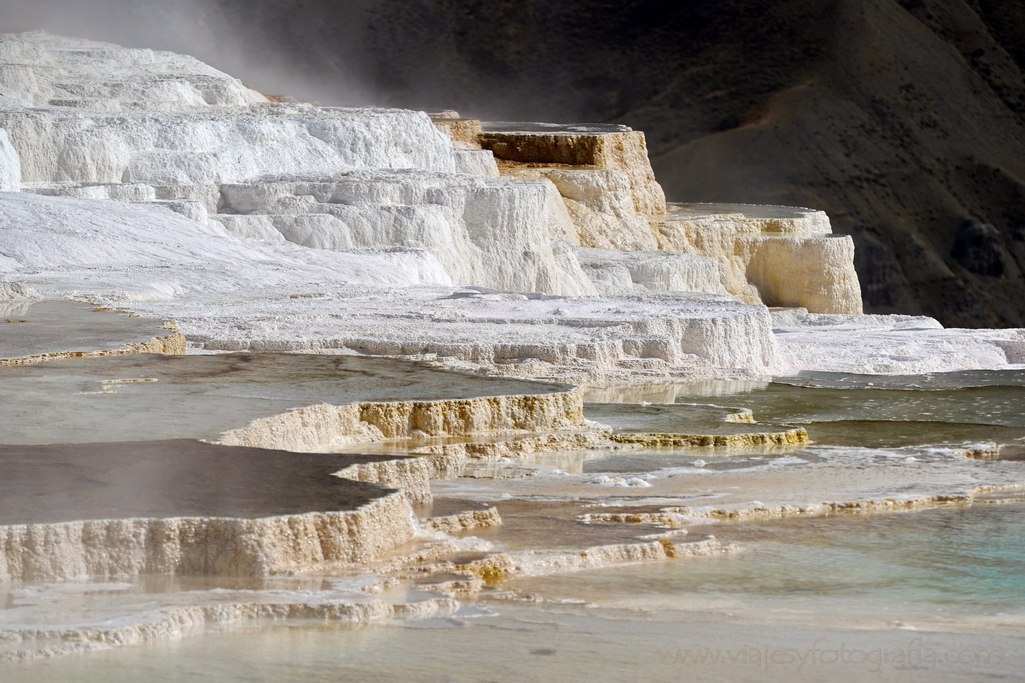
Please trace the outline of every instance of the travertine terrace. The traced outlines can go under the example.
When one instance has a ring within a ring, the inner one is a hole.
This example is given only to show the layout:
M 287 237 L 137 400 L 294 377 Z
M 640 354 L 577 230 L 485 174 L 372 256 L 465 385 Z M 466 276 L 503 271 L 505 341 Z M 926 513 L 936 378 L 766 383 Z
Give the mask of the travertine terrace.
M 658 376 L 773 372 L 781 355 L 763 306 L 807 308 L 801 329 L 815 332 L 821 315 L 861 313 L 850 239 L 833 235 L 822 212 L 769 207 L 668 205 L 647 160 L 643 133 L 620 126 L 491 123 L 404 110 L 354 109 L 271 102 L 233 78 L 187 57 L 35 33 L 5 36 L 0 44 L 4 98 L 0 107 L 0 177 L 9 193 L 0 197 L 0 293 L 9 298 L 28 288 L 49 299 L 75 296 L 177 322 L 186 338 L 218 348 L 352 351 L 435 358 L 458 367 L 529 377 L 568 377 L 599 382 Z M 1000 349 L 960 359 L 955 368 L 995 367 Z M 838 356 L 801 354 L 801 369 L 829 369 Z M 857 319 L 858 339 L 890 322 Z M 247 290 L 246 311 L 237 310 L 239 289 Z M 893 354 L 894 372 L 900 372 L 903 355 Z
M 351 462 L 352 457 L 301 454 L 214 446 L 195 441 L 152 441 L 112 444 L 0 447 L 0 458 L 5 472 L 0 520 L 0 582 L 63 581 L 84 577 L 128 577 L 151 574 L 255 577 L 330 563 L 367 562 L 412 539 L 418 529 L 400 492 L 331 475 Z M 161 490 L 147 483 L 157 481 L 174 481 L 174 490 Z
M 0 304 L 0 329 L 3 333 L 0 343 L 0 366 L 29 364 L 62 358 L 91 357 L 145 353 L 181 354 L 185 352 L 186 344 L 184 337 L 171 324 L 125 315 L 105 315 L 108 311 L 78 302 L 28 302 Z
M 701 379 L 755 383 L 808 370 L 895 374 L 942 370 L 996 370 L 1025 367 L 1025 330 L 949 331 L 927 318 L 863 315 L 850 238 L 833 234 L 826 214 L 806 208 L 668 203 L 650 167 L 643 132 L 612 124 L 485 123 L 456 114 L 276 102 L 191 57 L 38 33 L 0 36 L 0 426 L 0 586 L 161 575 L 320 582 L 324 576 L 369 572 L 346 589 L 319 586 L 307 593 L 154 590 L 109 619 L 91 611 L 101 599 L 85 595 L 57 618 L 41 587 L 24 611 L 0 610 L 0 659 L 17 659 L 173 637 L 211 625 L 290 617 L 359 621 L 443 615 L 506 578 L 732 552 L 731 544 L 670 526 L 754 515 L 784 515 L 804 504 L 774 468 L 792 465 L 783 457 L 735 478 L 740 493 L 706 506 L 701 499 L 721 495 L 674 476 L 591 476 L 582 463 L 610 452 L 663 460 L 689 448 L 687 471 L 716 472 L 693 454 L 730 456 L 736 446 L 775 455 L 808 445 L 809 431 L 784 419 L 762 424 L 751 410 L 693 404 L 638 406 L 615 386 Z M 877 498 L 926 481 L 923 505 L 972 494 L 982 465 L 995 485 L 1014 488 L 1018 475 L 1004 462 L 957 457 L 955 465 L 905 459 L 895 479 L 870 476 L 825 446 L 813 457 L 836 460 L 809 510 L 902 508 Z M 572 530 L 560 544 L 538 541 L 529 505 L 551 511 L 541 526 Z M 399 584 L 437 597 L 406 600 L 382 595 Z M 763 483 L 778 500 L 758 506 L 749 499 Z M 642 396 L 671 404 L 678 396 L 658 386 Z M 681 497 L 700 500 L 692 509 L 664 504 Z M 620 505 L 596 513 L 612 489 Z M 447 486 L 451 495 L 432 510 L 435 495 Z M 512 515 L 489 504 L 512 499 Z

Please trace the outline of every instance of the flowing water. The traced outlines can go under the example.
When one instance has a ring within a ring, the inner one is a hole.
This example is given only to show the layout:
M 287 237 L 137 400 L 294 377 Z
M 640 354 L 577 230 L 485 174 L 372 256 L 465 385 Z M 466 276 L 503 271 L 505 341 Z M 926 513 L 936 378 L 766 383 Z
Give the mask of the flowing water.
M 850 518 L 827 518 L 752 525 L 744 533 L 750 547 L 736 556 L 622 567 L 511 582 L 517 592 L 546 596 L 537 606 L 509 600 L 480 600 L 448 618 L 360 627 L 304 623 L 213 633 L 186 639 L 18 665 L 13 671 L 16 681 L 220 681 L 455 680 L 717 680 L 858 679 L 870 675 L 889 680 L 971 680 L 983 671 L 996 680 L 1018 680 L 1025 661 L 1025 505 L 988 505 L 973 509 L 940 510 Z
M 679 385 L 601 393 L 595 400 L 747 408 L 759 423 L 804 426 L 813 443 L 793 447 L 722 450 L 638 448 L 537 455 L 535 476 L 435 482 L 436 509 L 493 503 L 505 519 L 501 527 L 471 531 L 477 550 L 519 551 L 588 548 L 603 543 L 629 543 L 666 530 L 652 524 L 587 523 L 586 516 L 609 511 L 689 510 L 688 538 L 712 534 L 737 549 L 730 553 L 508 578 L 443 616 L 358 626 L 296 620 L 235 626 L 179 639 L 1 666 L 2 681 L 145 681 L 528 680 L 908 680 L 1025 680 L 1025 465 L 1025 373 L 961 373 L 911 378 L 816 375 L 772 383 Z M 815 502 L 943 495 L 992 484 L 995 490 L 916 511 L 753 517 L 724 522 L 701 511 Z M 288 579 L 250 591 L 354 595 L 349 586 L 288 585 Z M 210 599 L 210 588 L 185 585 L 179 591 Z M 405 600 L 430 599 L 430 594 L 408 585 Z

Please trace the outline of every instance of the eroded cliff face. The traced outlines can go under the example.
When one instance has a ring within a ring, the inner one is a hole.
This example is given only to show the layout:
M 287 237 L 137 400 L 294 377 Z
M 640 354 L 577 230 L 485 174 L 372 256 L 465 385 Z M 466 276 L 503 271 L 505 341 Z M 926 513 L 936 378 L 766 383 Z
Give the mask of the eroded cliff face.
M 256 577 L 296 570 L 306 571 L 325 563 L 366 563 L 410 540 L 418 529 L 406 499 L 401 493 L 392 493 L 352 511 L 322 512 L 251 519 L 193 518 L 122 519 L 0 526 L 0 581 L 48 582 L 72 580 L 87 577 L 131 577 L 143 574 Z
M 668 205 L 651 169 L 643 134 L 621 126 L 563 126 L 540 124 L 486 123 L 435 116 L 435 123 L 463 148 L 476 144 L 495 155 L 501 173 L 516 178 L 551 181 L 559 191 L 576 232 L 567 236 L 568 243 L 591 250 L 576 250 L 576 257 L 595 286 L 603 295 L 634 291 L 680 291 L 725 292 L 746 302 L 785 307 L 801 307 L 815 313 L 861 313 L 861 292 L 854 266 L 853 244 L 849 237 L 833 236 L 828 217 L 822 211 L 740 205 Z M 654 253 L 655 249 L 686 255 L 675 259 Z
M 674 205 L 667 214 L 652 221 L 660 247 L 710 256 L 719 262 L 723 286 L 728 292 L 744 301 L 761 302 L 774 307 L 804 308 L 813 313 L 862 313 L 861 288 L 853 267 L 854 247 L 850 237 L 832 234 L 828 218 L 823 212 L 783 207 L 763 207 L 751 205 Z

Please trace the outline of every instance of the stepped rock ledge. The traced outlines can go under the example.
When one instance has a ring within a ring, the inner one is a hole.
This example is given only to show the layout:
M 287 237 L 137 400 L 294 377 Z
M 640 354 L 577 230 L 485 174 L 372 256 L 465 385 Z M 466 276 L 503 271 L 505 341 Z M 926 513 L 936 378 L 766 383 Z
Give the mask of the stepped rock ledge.
M 827 216 L 815 210 L 757 206 L 667 204 L 648 162 L 644 134 L 622 126 L 490 122 L 395 109 L 356 109 L 273 102 L 236 79 L 186 56 L 29 32 L 0 37 L 0 216 L 0 296 L 27 287 L 48 298 L 78 297 L 176 322 L 186 338 L 214 349 L 341 350 L 438 359 L 454 366 L 529 377 L 566 377 L 597 382 L 655 376 L 821 370 L 858 361 L 831 353 L 809 353 L 804 335 L 776 336 L 765 306 L 805 309 L 798 330 L 830 343 L 853 335 L 879 350 L 904 323 L 895 317 L 863 316 L 850 238 L 832 234 Z M 1020 363 L 1020 332 L 976 333 L 970 352 L 955 356 L 930 322 L 940 357 L 934 363 L 956 370 Z M 898 351 L 888 357 L 894 373 L 917 369 Z M 830 315 L 848 316 L 843 327 L 829 324 Z M 777 353 L 794 343 L 802 353 Z M 238 291 L 249 293 L 241 310 Z
M 350 592 L 317 588 L 317 598 L 224 596 L 198 607 L 162 593 L 159 619 L 145 613 L 115 627 L 84 617 L 48 629 L 24 626 L 15 611 L 0 612 L 0 661 L 181 635 L 204 624 L 293 616 L 361 621 L 449 614 L 459 606 L 452 596 L 473 594 L 502 578 L 723 553 L 733 548 L 710 537 L 683 540 L 680 530 L 619 536 L 578 550 L 501 552 L 449 535 L 503 524 L 496 508 L 423 512 L 432 500 L 431 480 L 460 476 L 488 479 L 531 472 L 525 455 L 588 448 L 792 446 L 809 440 L 801 427 L 753 424 L 752 414 L 679 406 L 628 412 L 606 401 L 584 406 L 582 383 L 596 396 L 620 386 L 680 379 L 754 380 L 809 371 L 891 374 L 1025 368 L 1025 330 L 955 330 L 921 317 L 864 315 L 851 238 L 833 234 L 826 213 L 805 207 L 669 203 L 649 164 L 644 134 L 619 125 L 487 122 L 445 112 L 323 106 L 269 98 L 192 57 L 34 32 L 0 36 L 0 470 L 0 586 L 159 574 L 258 578 L 373 569 L 379 578 Z M 370 596 L 415 573 L 443 577 L 426 588 L 445 597 L 400 604 Z M 591 524 L 684 519 L 683 511 L 668 509 L 645 513 L 588 513 Z

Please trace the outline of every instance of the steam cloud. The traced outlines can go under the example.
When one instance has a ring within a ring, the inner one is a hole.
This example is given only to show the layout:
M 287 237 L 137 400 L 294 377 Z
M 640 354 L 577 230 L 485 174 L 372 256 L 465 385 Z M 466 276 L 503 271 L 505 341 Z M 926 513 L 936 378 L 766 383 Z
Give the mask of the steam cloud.
M 332 104 L 359 105 L 384 104 L 382 95 L 375 92 L 352 58 L 360 52 L 365 13 L 375 4 L 370 0 L 349 0 L 332 7 L 337 20 L 331 23 L 331 36 L 308 36 L 308 27 L 316 23 L 302 3 L 274 0 L 263 2 L 237 2 L 229 0 L 4 0 L 0 13 L 0 33 L 40 30 L 134 47 L 173 51 L 193 56 L 239 78 L 264 94 L 285 94 Z M 324 68 L 309 68 L 319 62 Z

